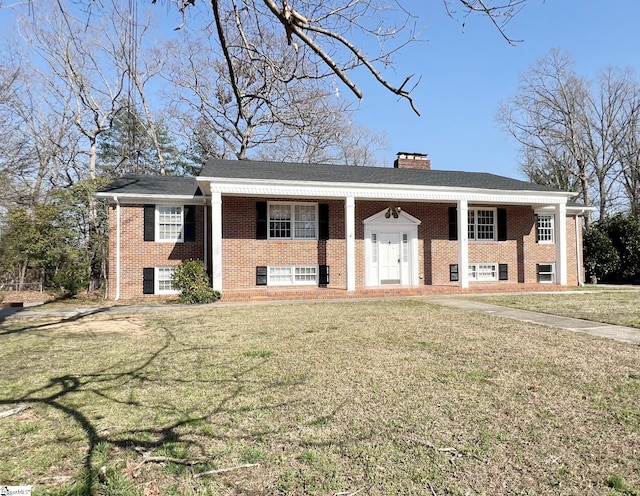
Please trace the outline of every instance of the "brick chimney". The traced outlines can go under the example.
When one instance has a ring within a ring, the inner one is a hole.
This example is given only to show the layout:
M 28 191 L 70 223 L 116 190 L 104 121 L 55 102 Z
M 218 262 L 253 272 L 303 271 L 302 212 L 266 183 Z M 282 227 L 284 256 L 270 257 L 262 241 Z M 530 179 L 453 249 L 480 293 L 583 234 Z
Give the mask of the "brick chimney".
M 417 153 L 413 153 L 399 152 L 395 161 L 394 162 L 394 168 L 415 169 L 427 170 L 431 170 L 431 164 L 430 160 L 427 156 L 427 154 Z

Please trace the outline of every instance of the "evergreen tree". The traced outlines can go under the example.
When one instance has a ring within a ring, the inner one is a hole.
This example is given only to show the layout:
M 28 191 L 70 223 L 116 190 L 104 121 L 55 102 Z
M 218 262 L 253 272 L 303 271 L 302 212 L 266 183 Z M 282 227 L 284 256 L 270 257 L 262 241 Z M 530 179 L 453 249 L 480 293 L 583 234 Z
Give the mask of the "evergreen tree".
M 143 118 L 140 112 L 125 107 L 115 118 L 109 131 L 101 135 L 98 148 L 98 168 L 102 176 L 111 177 L 117 177 L 128 174 L 163 174 L 162 164 L 158 157 L 158 152 L 148 131 L 149 127 Z M 191 173 L 194 165 L 187 154 L 171 135 L 168 126 L 164 123 L 155 123 L 155 129 L 160 149 L 164 162 L 164 173 L 168 175 L 183 175 Z

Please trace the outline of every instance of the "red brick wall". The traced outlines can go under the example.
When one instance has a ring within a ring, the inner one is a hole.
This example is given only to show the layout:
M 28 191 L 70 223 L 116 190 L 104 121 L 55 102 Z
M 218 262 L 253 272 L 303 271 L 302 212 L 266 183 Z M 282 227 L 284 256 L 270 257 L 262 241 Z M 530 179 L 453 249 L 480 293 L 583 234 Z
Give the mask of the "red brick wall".
M 144 241 L 144 205 L 129 205 L 123 204 L 121 208 L 121 244 L 120 295 L 121 299 L 142 298 L 152 298 L 156 295 L 142 295 L 143 275 L 143 267 L 166 267 L 179 264 L 183 259 L 202 259 L 204 243 L 204 207 L 196 206 L 196 238 L 194 242 L 174 243 L 161 243 L 150 241 Z M 115 299 L 116 289 L 116 205 L 109 205 L 109 283 L 108 298 Z
M 312 202 L 329 204 L 329 240 L 256 240 L 256 198 L 223 197 L 223 290 L 255 288 L 255 274 L 257 266 L 294 264 L 299 265 L 330 265 L 330 287 L 344 288 L 346 284 L 345 267 L 346 256 L 344 238 L 344 201 L 308 200 Z M 286 199 L 272 198 L 262 198 L 258 201 L 292 201 Z
M 302 241 L 256 240 L 256 198 L 234 197 L 224 196 L 222 205 L 223 225 L 223 290 L 246 289 L 258 289 L 255 284 L 255 266 L 286 264 L 324 264 L 330 267 L 330 287 L 344 289 L 346 285 L 346 262 L 344 200 L 307 200 L 313 202 L 329 204 L 330 239 Z M 120 294 L 123 299 L 142 297 L 142 268 L 148 267 L 170 266 L 189 258 L 203 258 L 204 222 L 203 206 L 196 209 L 197 234 L 195 242 L 174 244 L 143 241 L 143 205 L 122 205 L 121 282 Z M 555 246 L 535 243 L 535 216 L 532 208 L 525 206 L 507 206 L 507 241 L 470 241 L 469 246 L 469 261 L 473 262 L 508 263 L 508 283 L 536 283 L 536 263 L 555 262 Z M 449 265 L 458 263 L 458 241 L 449 241 L 448 208 L 454 204 L 395 202 L 405 212 L 421 220 L 418 232 L 420 283 L 426 285 L 458 285 L 449 281 Z M 357 201 L 355 210 L 356 220 L 356 288 L 363 288 L 365 284 L 364 227 L 362 221 L 388 207 L 390 202 Z M 575 217 L 567 217 L 567 273 L 569 285 L 577 285 Z M 115 297 L 115 247 L 116 235 L 115 206 L 110 207 L 110 241 L 109 298 Z M 291 201 L 277 198 L 260 198 L 259 201 Z

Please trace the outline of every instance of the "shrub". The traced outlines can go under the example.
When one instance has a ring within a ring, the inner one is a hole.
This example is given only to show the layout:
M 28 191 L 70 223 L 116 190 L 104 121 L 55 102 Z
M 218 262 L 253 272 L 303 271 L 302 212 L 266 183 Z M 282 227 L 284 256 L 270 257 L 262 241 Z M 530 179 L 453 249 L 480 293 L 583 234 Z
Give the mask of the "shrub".
M 640 218 L 633 215 L 618 214 L 612 217 L 606 217 L 599 220 L 586 231 L 584 237 L 584 260 L 587 276 L 594 276 L 601 280 L 609 282 L 624 282 L 635 281 L 640 275 Z
M 620 257 L 607 233 L 596 223 L 584 233 L 584 265 L 587 278 L 595 278 L 600 281 L 610 279 L 617 270 L 620 262 Z
M 199 260 L 187 260 L 180 263 L 175 269 L 172 277 L 173 287 L 180 292 L 180 301 L 184 303 L 194 304 L 195 303 L 211 303 L 216 301 L 221 298 L 221 293 L 210 286 L 210 281 L 203 261 Z

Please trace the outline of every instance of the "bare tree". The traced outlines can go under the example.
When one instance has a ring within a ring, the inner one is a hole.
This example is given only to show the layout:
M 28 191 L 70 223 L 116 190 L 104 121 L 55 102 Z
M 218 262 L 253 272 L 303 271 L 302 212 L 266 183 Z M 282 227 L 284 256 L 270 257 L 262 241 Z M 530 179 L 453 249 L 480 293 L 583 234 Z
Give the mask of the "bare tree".
M 86 139 L 87 145 L 84 151 L 87 157 L 87 176 L 92 179 L 96 177 L 97 136 L 109 130 L 114 117 L 121 109 L 121 98 L 125 89 L 125 72 L 116 61 L 126 56 L 128 48 L 125 38 L 118 35 L 123 31 L 122 20 L 117 16 L 96 18 L 89 29 L 86 24 L 69 13 L 53 6 L 35 9 L 32 16 L 24 18 L 23 24 L 30 27 L 25 34 L 44 63 L 44 68 L 39 70 L 40 76 L 60 95 L 71 94 L 73 99 L 74 121 L 78 132 Z
M 3 68 L 14 76 L 12 82 L 4 84 L 0 104 L 0 126 L 3 135 L 0 141 L 0 169 L 6 172 L 8 179 L 5 185 L 8 191 L 6 197 L 14 203 L 28 206 L 45 201 L 52 187 L 69 185 L 76 180 L 72 167 L 77 157 L 77 136 L 74 132 L 74 123 L 71 105 L 71 95 L 67 92 L 52 91 L 46 80 L 32 77 L 37 70 L 26 57 L 19 64 L 10 58 L 3 61 Z
M 413 81 L 414 75 L 408 75 L 398 83 L 390 82 L 384 74 L 393 63 L 393 55 L 416 39 L 415 16 L 397 0 L 261 0 L 210 0 L 198 3 L 194 0 L 182 0 L 177 2 L 184 19 L 181 27 L 187 23 L 187 14 L 203 3 L 210 5 L 213 15 L 216 41 L 225 61 L 236 104 L 241 107 L 241 70 L 238 74 L 237 59 L 230 48 L 239 40 L 237 48 L 251 52 L 265 47 L 255 44 L 251 33 L 272 32 L 276 27 L 282 32 L 290 48 L 287 57 L 294 57 L 299 50 L 305 49 L 308 58 L 324 68 L 316 77 L 335 76 L 359 99 L 363 97 L 362 91 L 351 75 L 355 69 L 361 68 L 387 90 L 407 100 L 415 112 L 419 114 L 410 94 L 418 82 Z M 454 3 L 459 6 L 464 17 L 474 14 L 487 16 L 509 43 L 514 41 L 505 34 L 504 26 L 525 4 L 526 0 L 458 0 Z M 360 40 L 374 40 L 380 49 L 377 53 L 368 53 L 360 46 Z M 444 6 L 454 19 L 459 13 L 454 11 L 452 0 L 443 0 Z
M 240 49 L 238 43 L 229 43 L 229 54 L 234 63 L 235 89 L 225 60 L 211 57 L 210 49 L 200 38 L 188 38 L 188 43 L 174 43 L 163 51 L 174 59 L 166 76 L 179 91 L 173 92 L 178 115 L 183 125 L 202 146 L 208 146 L 207 153 L 225 157 L 245 158 L 252 149 L 314 133 L 324 136 L 324 130 L 315 124 L 328 118 L 325 101 L 332 92 L 313 76 L 316 67 L 300 54 L 288 59 L 284 53 L 287 48 L 285 41 L 262 31 L 251 52 Z M 343 102 L 332 107 L 333 112 L 345 111 L 349 104 Z M 258 42 L 270 52 L 268 57 L 258 50 Z
M 633 155 L 633 145 L 629 137 L 634 118 L 637 114 L 638 87 L 628 71 L 605 70 L 598 77 L 598 84 L 594 85 L 574 72 L 571 55 L 559 50 L 553 50 L 549 55 L 536 62 L 522 77 L 517 95 L 502 105 L 498 112 L 498 119 L 522 147 L 522 170 L 532 180 L 560 188 L 578 191 L 584 204 L 590 204 L 594 197 L 601 217 L 618 206 L 621 170 L 630 167 L 621 165 L 623 156 L 627 164 Z

